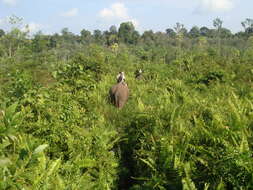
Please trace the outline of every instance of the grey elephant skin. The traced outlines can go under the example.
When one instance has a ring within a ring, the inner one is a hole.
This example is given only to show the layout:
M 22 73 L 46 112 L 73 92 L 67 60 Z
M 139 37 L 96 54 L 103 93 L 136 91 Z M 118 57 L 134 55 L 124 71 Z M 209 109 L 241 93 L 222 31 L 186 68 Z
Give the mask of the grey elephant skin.
M 111 88 L 109 92 L 111 103 L 115 105 L 116 107 L 120 109 L 123 108 L 123 107 L 127 101 L 129 96 L 129 90 L 127 84 L 123 82 L 121 82 L 117 84 L 112 87 Z

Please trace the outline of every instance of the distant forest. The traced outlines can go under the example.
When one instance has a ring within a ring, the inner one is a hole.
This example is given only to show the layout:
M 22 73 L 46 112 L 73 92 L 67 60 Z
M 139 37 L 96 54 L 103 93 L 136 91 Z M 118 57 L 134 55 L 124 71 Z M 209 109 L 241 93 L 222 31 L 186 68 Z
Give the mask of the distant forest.
M 49 35 L 44 34 L 40 31 L 28 38 L 29 34 L 29 27 L 22 24 L 22 19 L 13 15 L 9 20 L 13 28 L 9 31 L 0 30 L 0 37 L 1 41 L 0 52 L 0 56 L 12 56 L 15 52 L 18 49 L 23 45 L 29 45 L 32 52 L 39 52 L 58 47 L 66 47 L 77 48 L 81 45 L 87 45 L 93 43 L 99 44 L 100 45 L 111 46 L 115 44 L 123 43 L 127 45 L 137 45 L 160 46 L 176 46 L 184 48 L 192 48 L 195 44 L 204 45 L 208 43 L 220 45 L 228 45 L 240 48 L 245 47 L 245 43 L 253 33 L 253 19 L 248 18 L 244 21 L 240 22 L 244 30 L 233 34 L 229 29 L 223 27 L 223 21 L 219 18 L 213 19 L 213 28 L 209 28 L 205 26 L 200 27 L 194 26 L 189 30 L 185 28 L 184 24 L 176 23 L 173 28 L 169 28 L 164 31 L 153 32 L 152 30 L 147 30 L 140 34 L 131 22 L 125 22 L 120 24 L 119 28 L 113 25 L 107 31 L 95 30 L 92 32 L 85 29 L 81 30 L 79 35 L 73 33 L 67 28 L 63 28 L 60 33 Z M 25 40 L 29 38 L 29 42 Z M 21 30 L 21 25 L 23 26 Z

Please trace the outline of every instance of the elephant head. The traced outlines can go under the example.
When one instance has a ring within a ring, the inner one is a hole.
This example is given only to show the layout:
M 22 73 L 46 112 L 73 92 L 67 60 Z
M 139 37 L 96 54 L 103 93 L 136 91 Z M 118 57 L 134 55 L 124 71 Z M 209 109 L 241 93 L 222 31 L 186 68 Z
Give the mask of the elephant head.
M 111 87 L 111 88 L 109 92 L 111 102 L 116 106 L 116 107 L 121 109 L 127 101 L 129 96 L 129 90 L 127 84 L 125 83 L 125 79 L 124 72 L 120 72 L 118 76 L 117 77 L 117 84 Z
M 119 72 L 119 74 L 117 76 L 117 83 L 121 82 L 121 81 L 125 82 L 125 77 L 124 72 Z

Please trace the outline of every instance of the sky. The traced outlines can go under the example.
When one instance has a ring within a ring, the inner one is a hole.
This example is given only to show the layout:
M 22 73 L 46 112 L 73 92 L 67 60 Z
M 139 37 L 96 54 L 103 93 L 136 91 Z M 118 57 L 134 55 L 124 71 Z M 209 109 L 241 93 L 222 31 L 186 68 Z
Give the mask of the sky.
M 7 30 L 10 26 L 7 21 L 10 16 L 13 15 L 23 18 L 23 23 L 28 25 L 31 33 L 35 33 L 41 31 L 46 34 L 59 33 L 63 28 L 67 27 L 72 32 L 78 34 L 83 29 L 92 31 L 96 29 L 104 30 L 108 30 L 110 26 L 114 25 L 118 27 L 121 22 L 132 21 L 138 31 L 142 32 L 146 30 L 160 31 L 164 32 L 168 28 L 173 28 L 177 22 L 184 24 L 188 30 L 194 26 L 205 26 L 212 28 L 213 20 L 218 17 L 223 21 L 223 26 L 229 29 L 234 33 L 243 30 L 241 22 L 248 18 L 253 18 L 253 0 L 0 0 L 0 28 Z

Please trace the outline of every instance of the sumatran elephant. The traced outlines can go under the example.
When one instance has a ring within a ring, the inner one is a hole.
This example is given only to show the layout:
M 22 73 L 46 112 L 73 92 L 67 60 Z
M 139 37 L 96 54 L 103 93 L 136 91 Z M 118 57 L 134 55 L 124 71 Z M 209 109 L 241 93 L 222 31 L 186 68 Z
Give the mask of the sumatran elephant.
M 111 87 L 110 91 L 109 92 L 111 102 L 118 108 L 121 109 L 127 101 L 129 96 L 129 90 L 127 84 L 125 83 L 125 79 L 124 72 L 120 72 L 118 76 L 117 77 L 117 84 Z
M 142 70 L 140 69 L 138 70 L 136 70 L 135 73 L 135 77 L 138 81 L 139 80 L 143 79 L 142 72 Z

